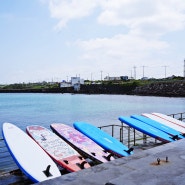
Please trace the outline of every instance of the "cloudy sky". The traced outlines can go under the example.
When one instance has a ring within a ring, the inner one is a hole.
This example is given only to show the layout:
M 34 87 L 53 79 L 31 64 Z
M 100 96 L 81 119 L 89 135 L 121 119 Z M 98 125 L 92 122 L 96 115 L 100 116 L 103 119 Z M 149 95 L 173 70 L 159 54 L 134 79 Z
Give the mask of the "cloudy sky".
M 183 76 L 183 71 L 185 55 L 185 0 L 0 0 L 0 84 L 7 83 L 46 81 L 53 81 L 69 80 L 71 76 L 80 76 L 80 78 L 97 80 L 106 76 L 121 76 L 125 75 L 132 76 L 136 75 L 137 79 L 144 76 L 158 78 L 174 75 Z M 134 74 L 134 67 L 136 72 Z

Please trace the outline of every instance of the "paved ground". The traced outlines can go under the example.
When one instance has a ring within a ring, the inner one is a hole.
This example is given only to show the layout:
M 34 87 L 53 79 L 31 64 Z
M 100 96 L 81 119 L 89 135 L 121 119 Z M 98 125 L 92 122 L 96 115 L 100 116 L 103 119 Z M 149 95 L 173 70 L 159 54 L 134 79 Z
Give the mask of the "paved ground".
M 74 173 L 67 174 L 55 179 L 46 181 L 38 184 L 41 185 L 77 185 L 81 184 L 86 185 L 184 185 L 185 183 L 185 139 L 180 140 L 172 143 L 162 145 L 151 149 L 145 150 L 136 150 L 133 156 L 118 159 L 107 163 L 99 165 Z

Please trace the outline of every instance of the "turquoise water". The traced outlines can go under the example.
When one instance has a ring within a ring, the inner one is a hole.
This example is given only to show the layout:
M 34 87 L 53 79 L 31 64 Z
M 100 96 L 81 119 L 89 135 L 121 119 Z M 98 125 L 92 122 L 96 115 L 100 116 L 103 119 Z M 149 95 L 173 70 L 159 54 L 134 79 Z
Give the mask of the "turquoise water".
M 93 124 L 99 126 L 110 124 L 115 124 L 119 123 L 118 118 L 120 116 L 129 116 L 133 114 L 140 114 L 146 112 L 148 113 L 153 112 L 160 112 L 166 114 L 170 114 L 174 113 L 185 112 L 185 98 L 154 97 L 144 96 L 115 95 L 82 95 L 60 94 L 39 94 L 25 93 L 14 94 L 4 93 L 0 95 L 0 125 L 4 122 L 10 122 L 15 124 L 19 126 L 24 130 L 27 125 L 36 124 L 45 126 L 49 128 L 49 125 L 54 122 L 64 123 L 70 125 L 71 125 L 76 121 L 85 121 Z

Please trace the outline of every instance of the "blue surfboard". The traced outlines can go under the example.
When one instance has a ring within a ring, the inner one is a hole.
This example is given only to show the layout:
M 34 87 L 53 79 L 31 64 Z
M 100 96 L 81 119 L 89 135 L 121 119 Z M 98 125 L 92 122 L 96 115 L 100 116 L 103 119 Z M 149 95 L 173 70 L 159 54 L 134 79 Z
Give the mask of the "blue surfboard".
M 119 157 L 128 156 L 132 154 L 133 153 L 132 149 L 133 148 L 129 149 L 124 145 L 116 139 L 114 138 L 110 135 L 96 127 L 91 124 L 83 122 L 75 122 L 73 125 L 75 129 L 76 129 L 91 139 L 107 151 L 114 154 L 115 155 Z
M 141 132 L 154 138 L 164 142 L 170 142 L 175 141 L 170 137 L 171 136 L 162 131 L 145 123 L 140 121 L 133 118 L 121 116 L 120 118 L 119 116 L 119 120 L 124 123 L 132 127 Z
M 181 135 L 181 133 L 172 128 L 158 122 L 149 118 L 143 116 L 137 115 L 132 115 L 131 118 L 133 118 L 143 122 L 156 128 L 170 135 L 175 139 L 181 139 L 185 137 Z

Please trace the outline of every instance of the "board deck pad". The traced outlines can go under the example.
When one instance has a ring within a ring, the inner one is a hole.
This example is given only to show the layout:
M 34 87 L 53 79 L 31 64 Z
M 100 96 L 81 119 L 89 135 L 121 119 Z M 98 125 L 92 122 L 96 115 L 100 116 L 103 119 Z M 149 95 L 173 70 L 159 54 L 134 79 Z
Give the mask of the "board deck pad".
M 84 122 L 75 122 L 73 125 L 75 129 L 76 129 L 84 134 L 98 144 L 103 148 L 113 154 L 117 156 L 118 157 L 128 156 L 132 154 L 133 154 L 132 149 L 133 148 L 129 149 L 115 138 L 112 137 L 112 136 L 96 127 L 94 125 Z
M 177 139 L 182 139 L 185 137 L 181 135 L 181 133 L 176 130 L 174 130 L 174 129 L 159 122 L 149 118 L 139 115 L 132 115 L 131 118 L 133 118 L 143 122 L 156 128 L 168 134 Z
M 26 129 L 27 133 L 41 146 L 56 163 L 71 172 L 73 172 L 78 171 L 85 168 L 89 168 L 90 166 L 81 155 L 68 144 L 51 131 L 48 129 L 44 127 L 36 125 L 31 125 L 33 126 L 28 126 Z
M 167 120 L 162 118 L 163 117 L 158 117 L 158 116 L 153 114 L 143 113 L 142 115 L 151 119 L 159 122 L 174 129 L 178 131 L 183 135 L 185 135 L 185 128 L 180 126 L 181 125 L 175 124 Z
M 107 152 L 101 147 L 92 140 L 83 134 L 72 127 L 64 124 L 58 123 L 54 123 L 50 125 L 51 129 L 60 137 L 70 144 L 73 147 L 80 153 L 93 160 L 94 160 L 99 163 L 104 163 L 109 161 L 114 160 L 114 159 L 109 152 Z
M 35 183 L 47 180 L 61 176 L 61 174 L 58 168 L 51 158 L 47 155 L 39 145 L 28 136 L 25 132 L 15 125 L 10 123 L 4 123 L 2 129 L 2 134 L 7 147 L 10 153 L 17 165 L 20 169 L 29 179 Z
M 123 123 L 124 123 L 141 132 L 154 138 L 164 142 L 172 142 L 175 140 L 171 138 L 171 136 L 160 130 L 154 127 L 152 127 L 152 126 L 140 121 L 133 118 L 121 116 L 120 115 L 119 120 Z

